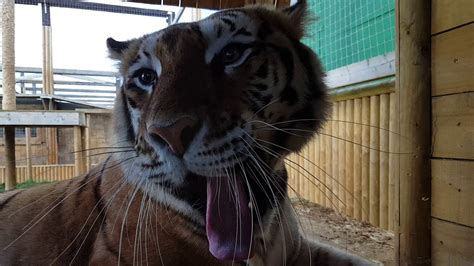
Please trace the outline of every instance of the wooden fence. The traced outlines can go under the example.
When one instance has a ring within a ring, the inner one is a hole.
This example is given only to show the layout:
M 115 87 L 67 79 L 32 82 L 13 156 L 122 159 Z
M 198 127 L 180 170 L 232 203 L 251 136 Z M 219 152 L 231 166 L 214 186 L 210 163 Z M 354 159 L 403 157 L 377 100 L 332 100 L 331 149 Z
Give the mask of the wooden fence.
M 394 152 L 397 148 L 394 141 L 398 135 L 395 132 L 395 120 L 389 117 L 395 117 L 395 94 L 390 92 L 349 99 L 336 100 L 333 105 L 332 116 L 318 136 L 313 139 L 300 153 L 289 156 L 286 162 L 290 177 L 289 190 L 290 197 L 298 196 L 315 203 L 322 205 L 359 220 L 367 222 L 385 229 L 393 230 L 394 207 L 396 174 L 395 159 Z
M 30 180 L 37 182 L 49 182 L 66 180 L 71 178 L 75 176 L 74 171 L 74 164 L 66 164 L 62 165 L 36 165 L 32 166 L 32 177 L 27 176 L 27 166 L 17 166 L 16 171 L 17 178 L 17 182 L 20 183 Z M 5 171 L 5 167 L 0 167 L 0 184 L 4 183 Z

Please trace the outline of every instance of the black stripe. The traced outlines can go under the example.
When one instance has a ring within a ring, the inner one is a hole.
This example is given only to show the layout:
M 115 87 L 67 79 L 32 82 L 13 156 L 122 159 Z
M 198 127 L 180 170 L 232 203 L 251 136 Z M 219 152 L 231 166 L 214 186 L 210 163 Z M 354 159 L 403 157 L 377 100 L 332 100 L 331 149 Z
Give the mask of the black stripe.
M 123 118 L 125 121 L 125 125 L 127 133 L 127 140 L 132 141 L 136 140 L 135 139 L 135 133 L 132 124 L 131 125 L 130 111 L 128 107 L 127 100 L 127 98 L 124 92 L 124 89 L 121 90 L 122 96 L 122 103 L 124 110 L 124 111 L 126 114 L 124 118 Z
M 217 38 L 219 38 L 223 35 L 222 34 L 223 29 L 221 25 L 218 25 L 217 28 Z
M 248 36 L 252 36 L 252 33 L 248 31 L 244 28 L 240 28 L 240 29 L 232 35 L 235 37 L 239 35 Z
M 260 83 L 252 83 L 250 84 L 253 88 L 254 87 L 260 91 L 264 91 L 268 89 L 268 86 L 266 84 Z
M 269 35 L 273 33 L 273 30 L 269 22 L 265 21 L 260 26 L 257 33 L 257 37 L 262 40 L 266 39 Z
M 256 76 L 262 79 L 263 79 L 267 78 L 268 74 L 268 60 L 265 60 L 258 69 L 255 73 Z
M 18 195 L 24 191 L 20 191 L 16 193 L 7 198 L 1 203 L 0 204 L 0 211 L 13 199 Z
M 236 30 L 236 26 L 234 22 L 229 19 L 225 18 L 221 18 L 221 21 L 228 25 L 230 28 L 230 32 L 234 32 Z

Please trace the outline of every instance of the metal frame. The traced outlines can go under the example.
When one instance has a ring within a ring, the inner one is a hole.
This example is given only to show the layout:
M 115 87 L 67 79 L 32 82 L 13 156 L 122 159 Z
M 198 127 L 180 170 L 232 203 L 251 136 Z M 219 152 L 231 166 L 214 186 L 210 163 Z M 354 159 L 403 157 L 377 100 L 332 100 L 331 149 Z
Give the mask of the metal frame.
M 36 5 L 42 4 L 48 7 L 58 7 L 78 9 L 96 11 L 127 14 L 145 16 L 166 18 L 168 23 L 171 24 L 175 16 L 175 12 L 169 11 L 131 7 L 98 3 L 91 2 L 75 1 L 49 0 L 15 0 L 15 4 Z

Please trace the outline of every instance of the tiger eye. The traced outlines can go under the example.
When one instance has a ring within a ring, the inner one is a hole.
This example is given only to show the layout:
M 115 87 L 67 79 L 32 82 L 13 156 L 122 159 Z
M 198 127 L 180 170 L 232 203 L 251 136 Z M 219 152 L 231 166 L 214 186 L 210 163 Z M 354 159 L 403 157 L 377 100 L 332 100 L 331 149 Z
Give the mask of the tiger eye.
M 243 52 L 241 48 L 236 46 L 231 46 L 224 48 L 224 50 L 222 52 L 222 60 L 224 64 L 231 64 L 237 61 L 241 57 Z
M 141 84 L 146 85 L 146 86 L 151 85 L 155 82 L 156 78 L 156 73 L 153 71 L 148 69 L 144 69 L 140 74 L 139 76 L 139 80 Z

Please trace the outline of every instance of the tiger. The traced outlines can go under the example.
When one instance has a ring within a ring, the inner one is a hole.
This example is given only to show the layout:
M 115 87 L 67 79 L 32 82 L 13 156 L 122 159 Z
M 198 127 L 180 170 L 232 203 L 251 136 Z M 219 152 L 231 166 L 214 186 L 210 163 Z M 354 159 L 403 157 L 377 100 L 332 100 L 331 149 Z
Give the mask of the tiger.
M 257 5 L 219 11 L 201 21 L 175 24 L 159 31 L 126 41 L 106 39 L 110 57 L 116 61 L 122 85 L 117 91 L 113 114 L 113 134 L 110 139 L 112 150 L 105 161 L 84 174 L 71 180 L 3 193 L 0 197 L 0 265 L 133 265 L 137 264 L 184 265 L 372 265 L 370 261 L 304 236 L 288 196 L 288 176 L 283 159 L 291 153 L 298 152 L 322 127 L 331 108 L 322 66 L 316 54 L 302 42 L 309 19 L 306 0 L 284 9 Z

